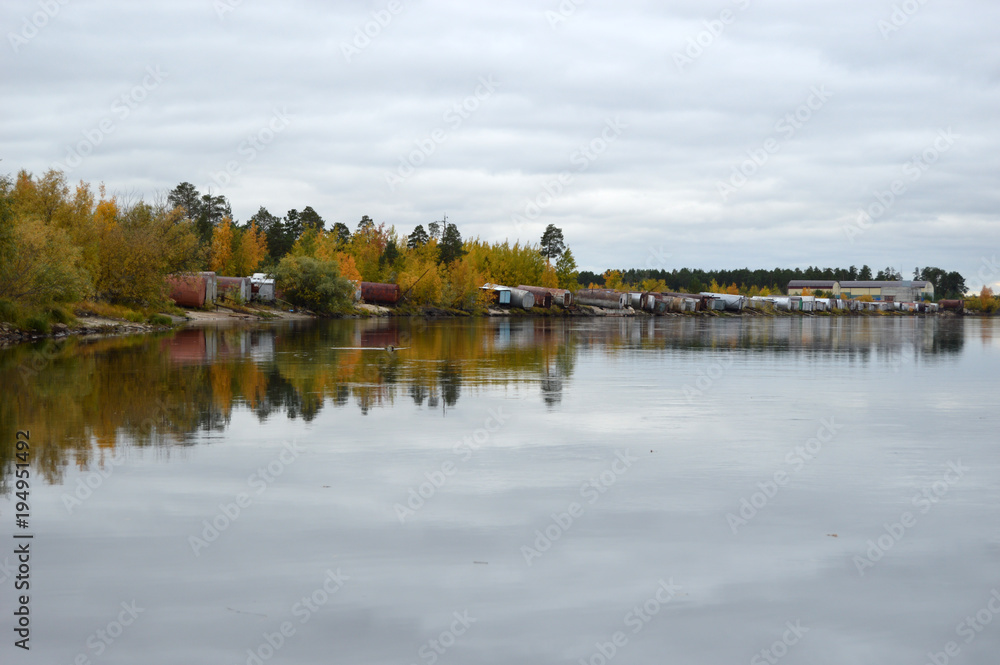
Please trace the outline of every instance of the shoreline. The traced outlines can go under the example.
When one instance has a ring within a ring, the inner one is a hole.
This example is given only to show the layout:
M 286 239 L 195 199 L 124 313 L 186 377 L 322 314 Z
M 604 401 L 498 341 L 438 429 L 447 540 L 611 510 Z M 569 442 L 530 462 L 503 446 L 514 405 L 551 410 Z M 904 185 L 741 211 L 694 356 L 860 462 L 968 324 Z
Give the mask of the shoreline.
M 423 307 L 413 311 L 401 311 L 396 308 L 359 302 L 355 312 L 326 317 L 299 310 L 290 311 L 271 308 L 240 311 L 219 306 L 212 310 L 185 310 L 185 316 L 168 315 L 172 321 L 171 325 L 156 325 L 98 316 L 79 316 L 77 325 L 53 324 L 51 334 L 16 329 L 9 323 L 0 323 L 0 348 L 50 339 L 77 337 L 86 339 L 163 332 L 185 326 L 228 322 L 236 324 L 292 320 L 394 318 L 446 319 L 451 318 L 509 318 L 513 319 L 546 318 L 644 318 L 697 317 L 726 318 L 761 317 L 855 318 L 927 316 L 951 318 L 962 316 L 990 318 L 998 315 L 975 312 L 938 312 L 934 314 L 911 312 L 805 312 L 769 311 L 748 308 L 741 311 L 717 311 L 652 313 L 631 308 L 619 310 L 580 305 L 567 309 L 553 308 L 546 310 L 535 308 L 531 310 L 490 308 L 484 312 L 476 313 L 433 307 Z

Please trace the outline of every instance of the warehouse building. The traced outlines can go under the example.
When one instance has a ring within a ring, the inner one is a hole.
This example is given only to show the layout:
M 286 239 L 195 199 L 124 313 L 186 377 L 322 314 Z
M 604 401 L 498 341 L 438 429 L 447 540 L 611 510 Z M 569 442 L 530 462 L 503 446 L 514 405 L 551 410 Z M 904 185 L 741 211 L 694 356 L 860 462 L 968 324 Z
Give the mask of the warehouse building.
M 792 296 L 798 296 L 802 295 L 802 291 L 807 288 L 815 295 L 817 291 L 821 291 L 825 294 L 831 295 L 835 297 L 839 296 L 841 292 L 841 286 L 839 282 L 831 280 L 792 280 L 788 283 L 787 290 L 787 295 Z
M 840 281 L 840 293 L 845 298 L 856 298 L 867 295 L 876 301 L 888 301 L 913 302 L 923 300 L 930 300 L 934 298 L 934 289 L 933 284 L 927 281 L 905 281 Z

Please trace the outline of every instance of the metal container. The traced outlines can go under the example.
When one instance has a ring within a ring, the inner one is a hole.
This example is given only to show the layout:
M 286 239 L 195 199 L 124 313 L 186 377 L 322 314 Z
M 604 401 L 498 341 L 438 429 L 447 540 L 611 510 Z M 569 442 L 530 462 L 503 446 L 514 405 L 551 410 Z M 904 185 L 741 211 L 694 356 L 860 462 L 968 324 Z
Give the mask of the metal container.
M 398 284 L 375 283 L 362 281 L 360 284 L 361 290 L 361 299 L 367 302 L 372 303 L 394 304 L 398 302 L 400 297 L 400 288 Z
M 517 289 L 519 289 L 531 293 L 535 298 L 535 306 L 547 308 L 551 307 L 555 299 L 550 289 L 525 285 L 518 285 Z
M 206 305 L 206 278 L 201 274 L 178 274 L 167 276 L 166 281 L 170 290 L 169 296 L 178 306 L 200 308 Z
M 218 299 L 217 276 L 215 272 L 208 271 L 196 273 L 204 277 L 206 284 L 206 295 L 205 293 L 206 304 L 211 305 Z
M 531 292 L 517 288 L 510 288 L 510 305 L 513 307 L 519 307 L 525 309 L 531 309 L 535 304 L 535 300 L 534 296 Z
M 946 311 L 962 311 L 964 308 L 964 300 L 959 300 L 949 299 L 947 300 L 941 300 L 937 303 L 940 309 Z
M 241 300 L 248 303 L 251 297 L 251 287 L 250 278 L 246 277 L 231 277 L 217 276 L 217 295 L 223 299 Z
M 628 294 L 610 290 L 602 289 L 580 289 L 575 295 L 576 301 L 581 304 L 609 309 L 622 309 L 626 307 L 628 302 Z
M 509 307 L 511 303 L 511 292 L 509 287 L 500 286 L 488 283 L 479 288 L 487 293 L 491 303 L 496 305 Z

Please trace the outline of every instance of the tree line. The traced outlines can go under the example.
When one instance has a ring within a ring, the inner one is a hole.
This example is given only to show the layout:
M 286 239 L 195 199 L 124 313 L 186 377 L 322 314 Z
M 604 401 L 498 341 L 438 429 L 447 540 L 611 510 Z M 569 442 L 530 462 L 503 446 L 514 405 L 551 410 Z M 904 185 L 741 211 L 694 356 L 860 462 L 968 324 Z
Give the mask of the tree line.
M 898 270 L 888 267 L 873 274 L 870 266 L 864 265 L 859 269 L 853 265 L 846 269 L 813 267 L 789 269 L 775 268 L 771 270 L 763 269 L 706 270 L 685 268 L 669 270 L 661 269 L 634 269 L 608 270 L 600 274 L 589 271 L 580 271 L 579 280 L 582 285 L 622 287 L 637 289 L 670 291 L 696 293 L 708 290 L 711 284 L 721 285 L 721 289 L 745 294 L 767 290 L 772 294 L 786 293 L 788 281 L 799 280 L 868 281 L 873 280 L 894 281 L 904 279 Z M 967 289 L 964 278 L 960 273 L 933 267 L 917 268 L 913 270 L 912 279 L 928 281 L 934 285 L 936 298 L 963 298 Z

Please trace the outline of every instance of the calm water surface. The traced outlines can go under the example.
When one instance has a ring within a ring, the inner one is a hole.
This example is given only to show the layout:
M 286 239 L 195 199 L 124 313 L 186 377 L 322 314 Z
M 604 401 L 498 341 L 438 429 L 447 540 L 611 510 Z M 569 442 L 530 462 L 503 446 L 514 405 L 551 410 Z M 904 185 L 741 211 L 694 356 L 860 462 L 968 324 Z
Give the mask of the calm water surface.
M 928 663 L 929 652 L 954 663 L 997 663 L 1000 641 L 1000 519 L 1000 454 L 996 429 L 1000 335 L 994 319 L 817 318 L 393 321 L 343 321 L 184 329 L 165 336 L 55 342 L 0 351 L 3 495 L 0 501 L 2 663 L 594 663 Z M 31 431 L 31 651 L 13 648 L 15 495 L 13 436 L 18 428 Z

